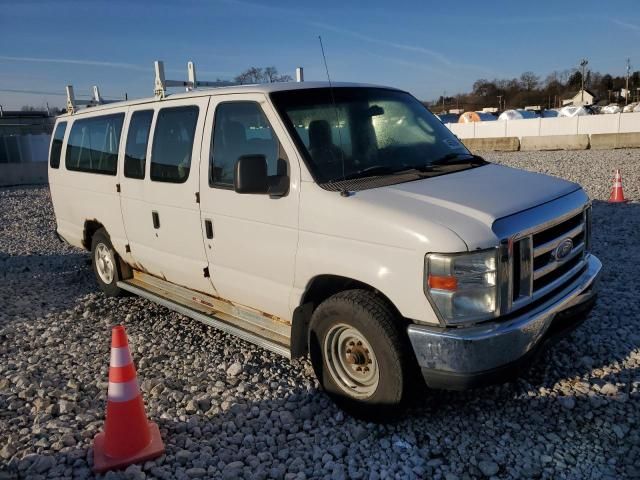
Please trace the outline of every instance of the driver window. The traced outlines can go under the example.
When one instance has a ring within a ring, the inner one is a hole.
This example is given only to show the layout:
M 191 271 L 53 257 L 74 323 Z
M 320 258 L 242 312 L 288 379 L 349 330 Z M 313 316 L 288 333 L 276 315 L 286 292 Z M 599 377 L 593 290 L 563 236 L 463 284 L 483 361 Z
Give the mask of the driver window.
M 287 162 L 278 140 L 261 108 L 258 103 L 246 101 L 220 103 L 217 107 L 214 120 L 214 131 L 212 137 L 209 178 L 210 186 L 217 186 L 228 187 L 233 186 L 235 164 L 240 156 L 260 154 L 266 156 L 268 176 L 287 174 Z

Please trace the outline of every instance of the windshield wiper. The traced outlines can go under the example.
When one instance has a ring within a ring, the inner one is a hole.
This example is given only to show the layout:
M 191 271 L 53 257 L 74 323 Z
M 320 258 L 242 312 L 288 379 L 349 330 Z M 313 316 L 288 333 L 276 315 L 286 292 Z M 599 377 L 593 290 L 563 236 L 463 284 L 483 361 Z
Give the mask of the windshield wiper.
M 343 177 L 333 179 L 328 182 L 333 183 L 340 182 L 344 180 L 354 180 L 357 178 L 375 177 L 385 175 L 395 175 L 399 171 L 385 165 L 374 165 L 371 167 L 364 168 L 361 170 L 359 170 Z
M 429 163 L 428 166 L 436 166 L 455 165 L 468 163 L 474 165 L 478 166 L 483 165 L 487 163 L 485 160 L 478 156 L 471 154 L 449 153 Z
M 347 180 L 351 180 L 376 176 L 384 176 L 413 174 L 422 178 L 438 174 L 438 170 L 451 165 L 458 165 L 467 163 L 478 166 L 488 163 L 480 157 L 470 154 L 450 153 L 427 164 L 409 167 L 403 167 L 395 169 L 384 165 L 376 165 L 365 168 L 349 174 L 343 177 L 339 177 L 326 182 L 329 183 L 335 183 Z

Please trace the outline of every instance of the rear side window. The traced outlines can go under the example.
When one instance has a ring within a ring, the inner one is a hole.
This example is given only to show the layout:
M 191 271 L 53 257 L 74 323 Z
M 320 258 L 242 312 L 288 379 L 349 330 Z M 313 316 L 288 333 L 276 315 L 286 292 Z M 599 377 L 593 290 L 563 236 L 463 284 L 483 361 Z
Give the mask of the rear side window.
M 116 175 L 119 144 L 125 114 L 116 114 L 77 120 L 73 122 L 67 145 L 65 163 L 68 170 L 87 172 L 101 174 Z
M 55 169 L 59 168 L 63 141 L 66 129 L 67 122 L 60 122 L 56 127 L 51 145 L 50 155 L 49 157 L 50 167 Z
M 153 110 L 146 110 L 144 111 L 138 111 L 133 113 L 129 126 L 125 153 L 124 172 L 125 177 L 137 179 L 144 179 L 147 147 L 151 123 L 153 116 Z
M 154 181 L 174 183 L 182 183 L 186 181 L 189 175 L 195 131 L 199 110 L 197 106 L 162 108 L 158 114 L 154 134 L 151 158 L 150 173 L 150 178 Z
M 268 175 L 286 174 L 286 160 L 279 160 L 279 142 L 266 117 L 258 103 L 245 101 L 243 102 L 227 102 L 219 104 L 215 113 L 212 155 L 210 159 L 210 185 L 228 187 L 233 185 L 235 164 L 240 156 L 259 154 L 266 156 Z

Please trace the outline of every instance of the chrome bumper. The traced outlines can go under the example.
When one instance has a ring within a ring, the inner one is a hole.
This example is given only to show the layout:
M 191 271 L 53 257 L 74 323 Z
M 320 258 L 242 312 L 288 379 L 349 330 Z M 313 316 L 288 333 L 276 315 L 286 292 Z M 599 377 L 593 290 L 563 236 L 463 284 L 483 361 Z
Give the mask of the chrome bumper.
M 474 374 L 494 370 L 516 362 L 532 350 L 540 343 L 556 315 L 563 311 L 587 302 L 595 296 L 594 286 L 602 266 L 601 262 L 591 254 L 587 261 L 587 267 L 583 274 L 567 287 L 542 304 L 520 316 L 504 321 L 497 321 L 466 328 L 442 328 L 413 324 L 407 328 L 411 343 L 419 364 L 423 371 L 429 370 L 445 374 L 458 375 Z

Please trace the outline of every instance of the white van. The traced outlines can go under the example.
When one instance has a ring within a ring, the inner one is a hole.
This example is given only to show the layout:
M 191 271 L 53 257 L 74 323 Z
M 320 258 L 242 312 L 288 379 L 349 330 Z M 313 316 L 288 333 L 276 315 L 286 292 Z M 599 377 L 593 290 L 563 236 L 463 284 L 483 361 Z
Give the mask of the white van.
M 507 379 L 550 339 L 579 325 L 595 302 L 595 283 L 602 264 L 590 253 L 591 211 L 589 199 L 579 185 L 552 177 L 491 164 L 471 154 L 445 126 L 410 94 L 390 87 L 302 82 L 216 88 L 88 108 L 58 117 L 51 145 L 49 177 L 58 235 L 68 243 L 91 251 L 96 279 L 107 296 L 131 292 L 290 358 L 310 355 L 319 382 L 340 406 L 355 414 L 377 414 L 401 404 L 418 371 L 430 387 L 458 389 Z

